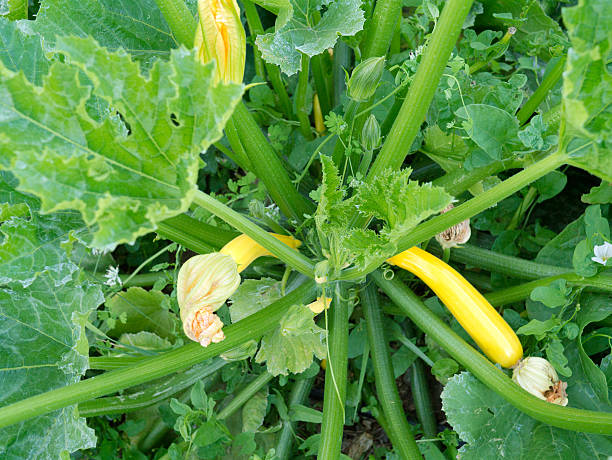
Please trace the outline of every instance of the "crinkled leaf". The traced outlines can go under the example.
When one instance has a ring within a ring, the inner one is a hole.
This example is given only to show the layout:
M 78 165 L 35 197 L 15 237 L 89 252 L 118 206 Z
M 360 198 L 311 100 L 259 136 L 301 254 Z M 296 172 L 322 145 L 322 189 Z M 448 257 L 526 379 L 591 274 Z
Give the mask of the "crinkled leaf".
M 560 142 L 571 157 L 571 164 L 584 169 L 608 181 L 612 181 L 612 162 L 610 158 L 612 154 L 612 75 L 608 67 L 612 56 L 612 17 L 609 0 L 579 0 L 577 7 L 563 9 L 563 18 L 571 40 L 571 46 L 563 75 L 562 106 L 562 121 L 565 127 Z
M 92 39 L 58 38 L 57 47 L 67 54 L 72 64 L 54 63 L 42 89 L 34 87 L 20 75 L 0 67 L 0 167 L 11 170 L 20 182 L 19 189 L 40 196 L 42 212 L 78 208 L 86 223 L 93 228 L 93 246 L 107 248 L 123 242 L 132 242 L 139 236 L 154 230 L 157 222 L 186 211 L 195 190 L 199 152 L 221 136 L 221 131 L 241 95 L 241 85 L 213 85 L 212 64 L 204 66 L 197 61 L 194 53 L 182 49 L 174 51 L 169 62 L 156 62 L 147 78 L 140 73 L 138 66 L 124 52 L 110 53 Z M 120 112 L 129 128 L 127 133 L 108 119 L 98 123 L 83 109 L 92 92 Z M 93 87 L 83 84 L 78 76 L 82 70 L 93 83 Z
M 254 279 L 245 279 L 230 298 L 231 301 L 230 312 L 232 323 L 236 323 L 242 319 L 255 313 L 275 301 L 281 298 L 281 283 L 273 278 L 267 278 L 265 277 L 258 280 Z
M 466 444 L 459 449 L 461 458 L 465 460 L 499 459 L 526 460 L 550 458 L 581 460 L 604 459 L 612 452 L 612 439 L 604 436 L 564 430 L 544 424 L 526 415 L 515 408 L 487 387 L 468 372 L 463 372 L 454 376 L 445 387 L 442 393 L 443 409 L 450 424 Z M 570 396 L 570 405 L 574 406 Z
M 58 279 L 52 271 L 42 272 L 27 289 L 17 282 L 0 289 L 0 405 L 6 405 L 48 390 L 59 388 L 78 381 L 87 368 L 88 358 L 88 348 L 84 332 L 84 325 L 88 314 L 104 300 L 99 288 L 84 280 L 73 265 L 73 275 L 67 278 Z M 95 434 L 85 425 L 85 419 L 78 417 L 74 405 L 4 428 L 0 430 L 0 457 L 7 460 L 59 458 L 60 453 L 95 446 Z M 45 267 L 36 267 L 39 271 Z
M 323 342 L 325 331 L 317 326 L 314 321 L 314 313 L 308 308 L 302 305 L 293 305 L 287 311 L 281 320 L 279 326 L 276 330 L 265 335 L 262 340 L 260 349 L 256 356 L 256 362 L 261 363 L 265 361 L 269 372 L 274 375 L 293 373 L 301 373 L 309 367 L 313 360 L 313 355 L 321 359 L 326 356 L 326 348 Z
M 612 203 L 612 184 L 605 181 L 602 182 L 599 186 L 591 188 L 590 193 L 582 195 L 581 200 L 586 203 L 593 204 L 607 204 Z
M 384 221 L 386 225 L 383 232 L 391 241 L 404 235 L 411 230 L 419 223 L 429 217 L 441 211 L 451 202 L 452 198 L 442 187 L 434 187 L 430 183 L 422 184 L 408 180 L 412 170 L 406 169 L 401 171 L 392 171 L 388 170 L 377 176 L 371 183 L 363 184 L 357 191 L 357 202 L 361 213 L 371 214 Z
M 136 333 L 142 331 L 149 331 L 163 338 L 175 339 L 175 317 L 164 304 L 169 305 L 169 297 L 165 294 L 156 290 L 147 291 L 139 287 L 130 287 L 129 289 L 116 293 L 106 301 L 106 307 L 113 315 L 123 320 L 116 320 L 114 327 L 106 333 L 116 338 L 124 333 Z
M 6 216 L 0 230 L 3 239 L 0 244 L 0 284 L 7 284 L 11 282 L 19 282 L 24 288 L 29 286 L 41 272 L 52 272 L 60 283 L 70 279 L 75 267 L 67 259 L 65 249 L 61 246 L 76 236 L 86 237 L 87 231 L 78 213 L 71 212 L 57 213 L 42 216 L 38 214 L 38 200 L 15 191 L 16 181 L 10 174 L 3 172 L 0 175 L 0 200 L 3 204 Z
M 48 72 L 49 62 L 45 56 L 43 50 L 40 36 L 33 31 L 31 26 L 31 22 L 26 21 L 12 22 L 0 17 L 0 60 L 6 68 L 14 72 L 21 70 L 29 81 L 37 85 L 42 84 L 42 77 Z
M 0 16 L 5 16 L 11 20 L 27 19 L 28 13 L 28 0 L 0 0 Z
M 44 38 L 45 46 L 51 49 L 55 48 L 57 37 L 73 35 L 82 37 L 93 36 L 101 45 L 114 50 L 122 48 L 149 66 L 159 57 L 167 57 L 171 48 L 178 46 L 171 33 L 155 0 L 133 0 L 127 1 L 105 0 L 43 0 L 34 27 Z
M 278 65 L 282 71 L 288 75 L 293 75 L 301 69 L 301 53 L 311 57 L 317 55 L 334 46 L 339 35 L 351 36 L 362 30 L 365 21 L 363 12 L 361 8 L 361 0 L 334 0 L 328 1 L 290 0 L 291 10 L 283 9 L 290 14 L 289 20 L 284 13 L 280 18 L 282 25 L 277 23 L 277 30 L 273 33 L 257 35 L 256 43 L 266 61 Z M 320 20 L 315 24 L 313 15 L 316 11 L 321 10 L 323 5 L 327 5 Z

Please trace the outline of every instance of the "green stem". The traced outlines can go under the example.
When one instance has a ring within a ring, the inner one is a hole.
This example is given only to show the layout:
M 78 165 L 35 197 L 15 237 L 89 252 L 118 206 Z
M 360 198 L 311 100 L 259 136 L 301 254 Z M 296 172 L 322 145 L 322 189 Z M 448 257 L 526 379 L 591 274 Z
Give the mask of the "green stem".
M 324 118 L 332 109 L 329 83 L 329 79 L 324 69 L 326 63 L 325 59 L 328 59 L 327 52 L 317 55 L 311 58 L 311 63 L 312 71 L 316 92 L 318 96 L 322 114 Z
M 226 339 L 219 343 L 212 344 L 205 348 L 196 343 L 189 344 L 159 356 L 146 359 L 136 365 L 116 370 L 57 389 L 28 398 L 4 407 L 0 408 L 0 428 L 5 427 L 68 406 L 154 380 L 182 370 L 232 349 L 247 341 L 260 338 L 263 334 L 277 326 L 284 313 L 292 305 L 309 303 L 314 297 L 314 282 L 307 281 L 301 286 L 283 298 L 254 314 L 243 319 L 239 322 L 224 328 Z
M 509 223 L 506 230 L 515 230 L 521 223 L 525 215 L 529 209 L 536 199 L 538 194 L 538 190 L 534 186 L 530 186 L 522 201 L 520 205 L 516 210 Z
M 299 272 L 311 277 L 314 277 L 314 264 L 307 258 L 296 250 L 288 246 L 277 239 L 242 215 L 211 197 L 203 192 L 197 191 L 192 202 L 214 214 L 241 232 L 246 234 L 281 260 Z
M 379 0 L 376 3 L 369 25 L 362 49 L 363 48 L 362 59 L 367 59 L 371 57 L 386 56 L 396 30 L 398 26 L 398 18 L 401 16 L 402 0 Z
M 294 427 L 295 423 L 290 420 L 283 420 L 282 425 L 283 427 L 278 440 L 275 453 L 278 460 L 289 460 L 291 457 L 292 447 L 294 436 Z M 310 378 L 303 378 L 296 381 L 292 388 L 287 405 L 289 409 L 296 405 L 305 403 L 309 395 L 314 381 L 314 377 Z
M 237 165 L 245 171 L 250 171 L 252 167 L 235 125 L 233 119 L 230 118 L 226 123 L 224 131 L 232 149 L 232 155 L 228 155 Z
M 264 63 L 267 72 L 269 80 L 272 85 L 277 96 L 278 96 L 282 111 L 289 119 L 293 118 L 292 104 L 283 81 L 279 67 L 273 64 Z M 264 33 L 264 29 L 255 6 L 250 0 L 244 0 L 243 3 L 248 24 L 254 41 L 255 41 L 256 36 Z M 257 48 L 255 44 L 253 48 Z M 256 52 L 259 52 L 258 48 Z
M 424 119 L 452 50 L 458 38 L 464 21 L 474 0 L 447 0 L 433 33 L 424 55 L 415 75 L 399 113 L 368 175 L 368 179 L 371 180 L 388 168 L 395 170 L 399 169 L 405 158 L 417 134 Z M 394 27 L 397 16 L 395 16 L 389 26 Z
M 388 434 L 394 448 L 399 454 L 401 458 L 410 459 L 422 459 L 420 453 L 409 425 L 407 421 L 395 382 L 394 372 L 384 332 L 383 322 L 375 286 L 371 284 L 363 290 L 362 302 L 373 363 L 377 396 L 382 408 L 389 430 Z
M 330 312 L 328 343 L 328 355 L 325 379 L 323 415 L 321 430 L 321 435 L 318 454 L 318 458 L 328 460 L 338 460 L 340 456 L 345 416 L 345 406 L 347 382 L 348 324 L 348 291 L 346 283 L 336 283 L 332 305 Z
M 400 10 L 400 15 L 398 16 L 397 23 L 390 45 L 389 50 L 389 57 L 399 53 L 401 50 L 401 22 L 402 16 Z
M 429 386 L 422 361 L 417 360 L 412 364 L 411 371 L 411 390 L 417 416 L 422 426 L 425 438 L 435 438 L 437 435 L 437 423 L 434 414 L 429 391 Z
M 207 377 L 222 368 L 227 362 L 220 358 L 216 358 L 211 363 L 198 365 L 184 372 L 175 375 L 161 382 L 155 382 L 146 389 L 135 393 L 118 396 L 101 398 L 83 402 L 78 405 L 79 415 L 84 417 L 88 417 L 124 413 L 145 408 L 160 402 L 190 387 L 199 380 Z
M 261 25 L 255 4 L 254 4 L 247 0 L 242 2 L 243 7 L 247 21 L 249 32 L 253 45 L 254 64 L 256 75 L 265 81 L 265 66 L 259 49 L 255 44 L 256 36 L 261 32 L 258 32 L 258 25 Z
M 197 253 L 203 254 L 212 252 L 220 248 L 235 237 L 240 233 L 206 224 L 185 214 L 181 214 L 159 223 L 157 233 L 161 236 L 172 240 L 180 244 Z
M 557 83 L 562 76 L 566 58 L 564 55 L 557 62 L 544 79 L 541 84 L 526 102 L 519 111 L 516 116 L 521 125 L 525 124 L 537 109 L 548 93 Z
M 301 69 L 299 75 L 296 91 L 296 109 L 298 121 L 300 122 L 300 130 L 303 136 L 307 140 L 312 140 L 314 136 L 312 130 L 309 117 L 309 104 L 307 99 L 310 64 L 310 59 L 306 54 L 302 54 L 301 59 Z
M 177 43 L 185 46 L 189 49 L 193 48 L 195 31 L 197 26 L 197 22 L 191 13 L 183 0 L 155 0 L 157 5 L 168 25 Z
M 374 272 L 372 276 L 377 284 L 391 299 L 417 326 L 483 383 L 515 407 L 526 414 L 544 423 L 568 430 L 610 435 L 612 434 L 612 413 L 597 412 L 560 406 L 543 401 L 528 393 L 510 379 L 504 373 L 452 331 L 448 326 L 424 305 L 418 296 L 396 279 L 388 282 L 380 272 Z
M 481 212 L 565 163 L 566 155 L 557 153 L 544 158 L 492 188 L 444 214 L 438 216 L 417 226 L 414 230 L 399 240 L 398 253 L 426 240 L 456 224 Z M 338 279 L 346 280 L 361 279 L 384 261 L 380 260 L 372 263 L 363 270 L 349 269 L 342 272 Z
M 89 357 L 89 369 L 98 370 L 111 370 L 124 368 L 132 366 L 148 358 L 139 356 L 123 356 L 119 357 Z
M 333 105 L 336 106 L 340 105 L 342 101 L 342 96 L 346 89 L 346 76 L 345 69 L 349 69 L 351 58 L 351 52 L 349 47 L 342 40 L 338 40 L 334 48 L 333 63 L 332 72 L 333 70 L 334 92 L 334 101 Z
M 223 420 L 231 415 L 239 409 L 273 378 L 273 375 L 267 372 L 263 372 L 252 381 L 233 398 L 218 414 L 218 419 Z
M 612 276 L 602 274 L 587 278 L 582 277 L 573 273 L 564 273 L 566 274 L 548 277 L 514 286 L 501 290 L 486 294 L 485 296 L 490 303 L 495 306 L 501 306 L 527 299 L 535 288 L 549 285 L 552 282 L 559 279 L 565 279 L 569 286 L 584 288 L 589 291 L 603 291 L 612 292 Z
M 302 221 L 305 214 L 311 214 L 314 210 L 314 205 L 304 197 L 294 188 L 289 176 L 282 163 L 244 104 L 239 103 L 236 108 L 232 117 L 253 168 L 254 174 L 263 181 L 273 200 L 287 217 Z

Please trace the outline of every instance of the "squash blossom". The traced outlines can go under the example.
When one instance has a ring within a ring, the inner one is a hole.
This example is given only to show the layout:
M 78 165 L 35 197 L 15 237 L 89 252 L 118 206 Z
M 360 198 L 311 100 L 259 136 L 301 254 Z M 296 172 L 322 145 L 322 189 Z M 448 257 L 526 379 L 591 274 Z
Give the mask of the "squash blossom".
M 202 63 L 206 63 L 212 60 L 216 61 L 216 81 L 242 83 L 245 65 L 246 49 L 246 41 L 245 32 L 240 17 L 240 10 L 236 0 L 198 0 L 199 23 L 194 41 L 194 45 L 198 52 L 198 56 Z
M 214 312 L 219 309 L 236 290 L 240 284 L 241 279 L 239 273 L 245 269 L 255 258 L 272 254 L 245 234 L 235 238 L 227 244 L 218 252 L 194 256 L 182 265 L 177 278 L 177 299 L 179 306 L 181 319 L 186 336 L 204 346 L 222 341 L 225 337 L 222 330 L 223 324 L 220 319 Z M 300 241 L 290 236 L 271 234 L 290 247 L 296 248 L 302 245 Z

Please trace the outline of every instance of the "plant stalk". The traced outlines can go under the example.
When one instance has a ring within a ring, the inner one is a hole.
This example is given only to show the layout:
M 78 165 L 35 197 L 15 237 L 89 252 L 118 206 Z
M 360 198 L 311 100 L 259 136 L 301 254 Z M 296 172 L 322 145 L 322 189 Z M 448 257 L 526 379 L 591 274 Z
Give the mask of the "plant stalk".
M 379 0 L 376 3 L 368 28 L 366 37 L 364 41 L 363 47 L 362 59 L 367 59 L 371 57 L 386 56 L 394 35 L 398 26 L 398 19 L 401 15 L 402 4 L 402 0 Z
M 422 59 L 397 117 L 368 175 L 369 181 L 387 169 L 398 170 L 402 164 L 422 124 L 448 60 L 461 31 L 462 25 L 471 7 L 473 0 L 447 0 Z M 392 28 L 396 26 L 397 15 L 390 24 Z
M 267 372 L 263 372 L 252 381 L 244 388 L 219 412 L 217 417 L 219 420 L 223 420 L 231 415 L 239 409 L 271 380 L 274 376 Z
M 345 416 L 345 407 L 347 380 L 348 326 L 348 291 L 346 283 L 335 283 L 334 297 L 330 311 L 327 364 L 325 378 L 323 417 L 321 428 L 321 435 L 318 454 L 318 458 L 328 460 L 338 460 L 340 456 Z
M 305 214 L 311 214 L 314 210 L 314 204 L 301 195 L 294 187 L 284 166 L 244 104 L 239 103 L 236 107 L 232 118 L 252 166 L 254 174 L 263 181 L 273 200 L 287 217 L 302 221 Z
M 295 423 L 290 420 L 285 420 L 281 423 L 283 427 L 276 447 L 276 455 L 279 460 L 289 460 L 291 453 L 294 435 L 294 427 Z M 294 384 L 289 397 L 288 406 L 289 409 L 296 405 L 305 403 L 309 395 L 314 381 L 314 377 L 310 378 L 297 380 Z
M 377 392 L 377 397 L 381 405 L 385 418 L 388 422 L 388 434 L 394 448 L 401 458 L 410 459 L 418 459 L 422 458 L 410 427 L 407 421 L 395 382 L 394 372 L 386 338 L 380 309 L 376 287 L 371 284 L 363 290 L 363 310 L 367 327 L 368 339 L 370 346 L 375 378 L 375 384 Z
M 310 124 L 307 95 L 309 74 L 310 70 L 310 59 L 308 55 L 302 53 L 301 60 L 301 69 L 299 74 L 298 83 L 296 91 L 296 107 L 297 117 L 300 124 L 300 130 L 303 137 L 307 140 L 312 140 L 314 136 L 313 135 L 311 124 Z
M 194 43 L 194 37 L 197 25 L 197 22 L 191 13 L 183 0 L 155 0 L 156 3 L 168 25 L 177 43 L 191 49 Z

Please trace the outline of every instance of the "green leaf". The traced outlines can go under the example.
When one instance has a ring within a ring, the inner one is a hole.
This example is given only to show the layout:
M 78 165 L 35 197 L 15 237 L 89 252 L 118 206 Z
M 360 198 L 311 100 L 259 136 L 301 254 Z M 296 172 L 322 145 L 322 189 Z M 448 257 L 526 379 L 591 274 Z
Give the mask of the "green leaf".
M 505 458 L 520 460 L 532 460 L 537 458 L 582 460 L 605 459 L 612 450 L 612 441 L 609 437 L 564 430 L 547 425 L 532 418 L 519 411 L 469 373 L 464 372 L 453 377 L 445 387 L 442 393 L 443 408 L 448 421 L 466 444 L 459 449 L 462 460 L 475 460 Z M 574 405 L 570 396 L 570 405 Z
M 244 280 L 230 298 L 231 301 L 230 312 L 232 323 L 237 322 L 244 318 L 253 314 L 282 297 L 281 292 L 281 283 L 275 279 L 264 277 L 258 280 L 254 279 Z
M 106 305 L 109 311 L 116 317 L 124 315 L 125 323 L 119 320 L 115 321 L 115 326 L 106 333 L 116 338 L 125 333 L 134 333 L 142 331 L 149 331 L 163 338 L 174 339 L 176 334 L 175 327 L 175 317 L 163 304 L 169 302 L 169 297 L 161 292 L 152 290 L 147 291 L 139 287 L 132 287 L 127 290 L 115 294 L 106 301 Z
M 523 326 L 519 328 L 516 332 L 521 335 L 532 335 L 536 336 L 536 339 L 539 340 L 545 336 L 547 332 L 552 330 L 557 327 L 559 323 L 558 319 L 551 318 L 545 321 L 541 321 L 536 319 L 533 319 Z
M 494 106 L 482 104 L 470 104 L 457 110 L 456 115 L 461 118 L 466 119 L 463 123 L 463 127 L 470 138 L 492 159 L 501 159 L 503 151 L 507 150 L 506 144 L 515 139 L 518 134 L 518 122 L 516 118 L 505 111 Z
M 64 263 L 71 266 L 72 275 L 58 277 L 57 273 L 40 266 L 35 268 L 40 273 L 26 289 L 21 283 L 5 284 L 0 290 L 0 394 L 0 405 L 6 405 L 41 393 L 77 382 L 87 369 L 88 361 L 88 344 L 83 330 L 88 314 L 104 301 L 100 289 L 86 281 L 66 258 Z M 64 452 L 70 453 L 80 449 L 95 446 L 95 433 L 86 426 L 85 419 L 79 418 L 75 405 L 4 428 L 0 430 L 0 456 L 4 459 L 27 459 L 58 458 Z
M 567 176 L 559 171 L 552 171 L 552 172 L 542 177 L 533 183 L 533 185 L 538 191 L 540 195 L 537 200 L 538 204 L 557 195 L 564 189 L 567 183 Z
M 3 172 L 0 176 L 0 202 L 12 207 L 13 217 L 24 217 L 7 219 L 0 228 L 3 239 L 0 245 L 0 284 L 6 284 L 12 282 L 19 282 L 25 289 L 43 272 L 52 272 L 57 279 L 70 278 L 76 268 L 67 260 L 65 248 L 60 247 L 74 237 L 86 237 L 86 230 L 82 221 L 77 213 L 69 212 L 41 216 L 36 212 L 39 208 L 38 200 L 15 191 L 16 181 L 12 176 Z M 21 216 L 14 216 L 16 210 L 21 210 Z
M 221 131 L 242 93 L 240 85 L 213 85 L 212 65 L 202 66 L 193 53 L 182 49 L 174 51 L 169 62 L 157 61 L 146 78 L 141 74 L 137 65 L 124 52 L 110 53 L 92 40 L 72 37 L 58 39 L 57 45 L 70 59 L 71 64 L 54 63 L 42 89 L 34 87 L 22 77 L 0 66 L 0 89 L 4 101 L 0 109 L 0 167 L 11 170 L 21 183 L 18 189 L 39 196 L 43 213 L 77 208 L 94 233 L 92 245 L 99 248 L 111 248 L 120 243 L 131 243 L 139 236 L 154 230 L 158 222 L 186 211 L 196 187 L 199 153 L 222 135 Z M 129 133 L 108 120 L 98 123 L 83 108 L 92 93 L 119 111 L 129 128 Z M 79 76 L 81 71 L 92 81 L 93 87 L 83 83 Z
M 555 308 L 566 304 L 568 300 L 568 296 L 571 292 L 571 288 L 568 288 L 565 279 L 559 279 L 552 282 L 546 286 L 541 286 L 537 287 L 531 292 L 530 297 L 532 300 L 541 302 L 548 307 Z
M 550 265 L 568 267 L 568 272 L 572 270 L 572 259 L 576 247 L 586 236 L 584 228 L 584 217 L 582 216 L 569 224 L 556 236 L 547 243 L 539 252 L 535 260 L 536 262 Z
M 27 19 L 28 15 L 28 0 L 0 0 L 0 16 L 5 16 L 9 19 L 14 21 L 21 19 Z
M 26 21 L 22 21 L 18 23 L 9 21 L 0 17 L 0 61 L 5 67 L 14 72 L 23 71 L 26 77 L 30 82 L 40 86 L 42 82 L 42 77 L 47 74 L 49 67 L 49 62 L 44 55 L 40 36 L 35 33 L 32 29 L 31 23 Z
M 168 26 L 154 0 L 133 0 L 119 2 L 115 0 L 43 0 L 33 28 L 44 38 L 45 46 L 51 49 L 55 49 L 57 37 L 75 35 L 81 37 L 93 36 L 101 45 L 113 50 L 122 48 L 141 61 L 148 67 L 159 57 L 168 58 L 170 49 L 178 46 L 172 35 Z
M 281 320 L 278 328 L 274 331 L 265 335 L 262 340 L 260 349 L 255 359 L 258 363 L 266 362 L 268 371 L 275 376 L 280 374 L 285 375 L 289 373 L 301 373 L 309 367 L 313 360 L 313 355 L 320 359 L 326 357 L 326 348 L 323 342 L 325 331 L 317 326 L 314 321 L 314 313 L 307 307 L 300 305 L 295 305 L 289 308 Z
M 291 408 L 289 412 L 289 419 L 294 422 L 301 421 L 311 423 L 321 424 L 323 416 L 322 412 L 313 408 L 309 407 L 299 404 L 294 404 Z
M 591 188 L 590 193 L 582 195 L 581 200 L 586 203 L 593 204 L 607 204 L 612 203 L 612 184 L 604 181 L 598 186 Z
M 124 333 L 119 338 L 119 342 L 130 347 L 143 350 L 162 351 L 166 351 L 170 349 L 172 345 L 169 341 L 161 337 L 154 333 L 147 331 L 142 331 L 135 333 Z
M 431 183 L 419 184 L 415 181 L 410 181 L 409 177 L 412 171 L 408 169 L 400 171 L 387 170 L 375 177 L 371 183 L 364 184 L 357 189 L 356 199 L 360 213 L 371 214 L 387 223 L 382 233 L 392 241 L 404 235 L 415 227 L 419 223 L 429 217 L 441 211 L 451 202 L 452 198 L 442 187 L 433 187 Z
M 265 391 L 260 391 L 258 392 L 246 402 L 242 409 L 242 432 L 256 432 L 263 423 L 268 403 L 268 391 L 266 386 Z
M 363 12 L 361 8 L 361 0 L 332 0 L 326 1 L 290 0 L 291 10 L 289 19 L 285 16 L 281 17 L 281 23 L 277 22 L 275 33 L 257 35 L 256 43 L 264 59 L 268 62 L 278 65 L 282 71 L 288 75 L 293 75 L 301 69 L 301 53 L 311 57 L 317 55 L 334 46 L 339 36 L 351 36 L 362 30 L 365 21 Z M 320 11 L 325 4 L 327 9 L 322 13 L 321 21 L 316 22 L 313 17 L 315 12 Z
M 612 57 L 612 37 L 609 32 L 612 28 L 612 17 L 609 13 L 610 4 L 608 0 L 579 0 L 577 7 L 563 9 L 563 19 L 571 39 L 571 47 L 563 74 L 562 107 L 562 127 L 560 143 L 571 156 L 570 163 L 600 177 L 605 180 L 612 182 L 612 163 L 610 159 L 612 147 L 612 75 L 607 67 Z

